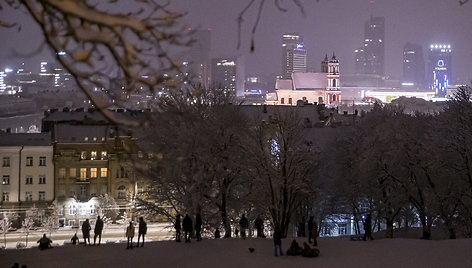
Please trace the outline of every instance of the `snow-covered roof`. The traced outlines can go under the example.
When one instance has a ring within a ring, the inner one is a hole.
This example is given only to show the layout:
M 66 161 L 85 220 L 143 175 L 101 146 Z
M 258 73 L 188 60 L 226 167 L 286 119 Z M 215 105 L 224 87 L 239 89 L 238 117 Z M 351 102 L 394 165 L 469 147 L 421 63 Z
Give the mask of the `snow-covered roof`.
M 275 88 L 278 90 L 293 90 L 293 84 L 291 79 L 277 79 Z
M 307 90 L 326 89 L 327 85 L 327 74 L 325 73 L 317 73 L 309 72 L 303 73 L 299 72 L 295 72 L 291 74 L 293 75 L 292 76 L 294 88 L 296 90 Z
M 0 146 L 51 146 L 51 136 L 49 132 L 44 133 L 16 133 L 12 134 L 10 133 L 6 133 L 0 134 Z

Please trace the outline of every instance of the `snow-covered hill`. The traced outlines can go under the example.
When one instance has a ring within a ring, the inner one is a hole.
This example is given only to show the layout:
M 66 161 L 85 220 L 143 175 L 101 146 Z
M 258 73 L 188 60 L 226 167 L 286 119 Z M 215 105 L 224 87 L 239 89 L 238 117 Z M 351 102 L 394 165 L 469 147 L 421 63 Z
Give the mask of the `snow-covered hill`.
M 274 256 L 273 243 L 271 239 L 233 239 L 203 240 L 202 242 L 178 243 L 171 241 L 148 242 L 143 248 L 125 249 L 126 245 L 117 243 L 98 246 L 62 246 L 43 251 L 36 248 L 17 250 L 0 250 L 0 267 L 11 267 L 14 263 L 25 264 L 29 267 L 207 267 L 235 267 L 239 268 L 248 267 L 304 267 L 472 267 L 471 251 L 472 247 L 472 239 L 443 240 L 427 241 L 416 239 L 385 239 L 370 241 L 351 241 L 345 237 L 319 238 L 320 257 L 316 258 L 306 258 L 299 256 Z M 291 241 L 287 239 L 283 241 L 283 249 L 287 249 Z M 248 252 L 250 247 L 256 248 L 254 253 Z M 299 239 L 300 244 L 304 241 Z

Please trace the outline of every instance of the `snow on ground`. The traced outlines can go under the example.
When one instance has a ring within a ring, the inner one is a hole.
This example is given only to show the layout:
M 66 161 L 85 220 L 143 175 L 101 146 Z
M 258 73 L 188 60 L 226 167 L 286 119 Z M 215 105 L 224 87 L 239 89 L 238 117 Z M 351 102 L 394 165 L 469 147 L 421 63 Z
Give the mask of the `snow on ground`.
M 416 239 L 383 239 L 371 241 L 351 241 L 345 237 L 319 238 L 319 248 L 321 252 L 319 258 L 306 258 L 299 256 L 274 256 L 272 239 L 232 239 L 204 240 L 200 242 L 180 243 L 173 241 L 162 241 L 146 243 L 144 247 L 131 250 L 125 250 L 126 244 L 120 243 L 115 243 L 98 246 L 71 245 L 61 246 L 42 251 L 37 248 L 24 249 L 0 250 L 0 267 L 10 267 L 16 262 L 32 267 L 235 267 L 239 268 L 248 267 L 397 267 L 472 267 L 472 258 L 470 254 L 472 247 L 472 239 L 442 240 L 427 241 Z M 292 240 L 286 239 L 283 243 L 283 249 L 287 249 Z M 248 252 L 250 247 L 256 248 L 254 253 Z M 302 244 L 304 240 L 300 238 L 298 243 Z

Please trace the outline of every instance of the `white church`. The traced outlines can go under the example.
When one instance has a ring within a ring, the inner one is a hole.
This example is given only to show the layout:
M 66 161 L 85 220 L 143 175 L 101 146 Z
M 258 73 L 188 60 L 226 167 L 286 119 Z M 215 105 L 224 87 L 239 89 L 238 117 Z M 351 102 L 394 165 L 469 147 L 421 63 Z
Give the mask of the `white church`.
M 333 56 L 329 60 L 327 54 L 321 64 L 321 73 L 309 72 L 293 72 L 291 78 L 292 79 L 276 79 L 275 93 L 268 93 L 266 99 L 266 104 L 271 105 L 290 105 L 295 106 L 300 99 L 304 103 L 311 103 L 324 104 L 328 107 L 336 107 L 340 104 L 341 98 L 339 66 L 339 62 L 333 52 Z

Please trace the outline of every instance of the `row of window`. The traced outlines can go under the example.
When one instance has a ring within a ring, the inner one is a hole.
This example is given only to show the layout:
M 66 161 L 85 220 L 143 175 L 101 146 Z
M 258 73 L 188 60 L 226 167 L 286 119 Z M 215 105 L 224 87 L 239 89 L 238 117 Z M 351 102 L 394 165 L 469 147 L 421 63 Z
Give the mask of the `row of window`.
M 89 178 L 106 177 L 108 176 L 108 169 L 106 168 L 81 168 L 79 169 L 80 173 L 80 178 L 83 179 Z M 69 176 L 73 178 L 77 177 L 77 169 L 75 168 L 70 168 L 69 171 Z M 59 168 L 59 178 L 66 178 L 66 168 Z
M 40 201 L 44 201 L 46 196 L 45 192 L 44 191 L 40 191 L 39 193 L 38 191 L 38 200 Z M 32 201 L 33 199 L 33 193 L 31 192 L 26 192 L 25 195 L 25 200 L 28 201 Z M 7 202 L 9 201 L 9 192 L 3 192 L 2 197 L 2 201 Z
M 80 159 L 84 160 L 88 159 L 93 160 L 106 160 L 107 158 L 107 152 L 105 151 L 101 151 L 100 158 L 98 156 L 98 152 L 96 151 L 91 151 L 90 154 L 90 158 L 87 157 L 89 156 L 87 151 L 82 151 L 80 157 Z
M 2 166 L 5 167 L 10 167 L 10 157 L 3 157 Z M 26 166 L 33 166 L 34 163 L 33 158 L 32 156 L 27 156 L 26 159 Z M 39 166 L 46 166 L 46 157 L 44 156 L 40 156 L 39 159 Z
M 3 175 L 2 180 L 2 184 L 5 185 L 9 185 L 10 183 L 10 176 L 8 175 Z M 25 184 L 33 184 L 33 176 L 27 175 L 25 179 Z M 38 183 L 41 184 L 46 184 L 46 176 L 44 175 L 39 175 L 39 178 Z

